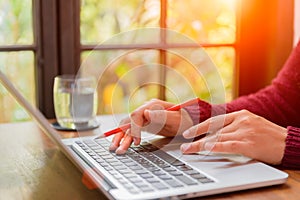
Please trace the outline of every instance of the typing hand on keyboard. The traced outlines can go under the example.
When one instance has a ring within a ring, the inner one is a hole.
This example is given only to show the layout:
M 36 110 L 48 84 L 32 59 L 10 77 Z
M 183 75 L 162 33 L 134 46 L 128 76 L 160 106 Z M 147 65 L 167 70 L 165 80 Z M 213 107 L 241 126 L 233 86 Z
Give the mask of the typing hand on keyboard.
M 155 99 L 154 99 L 141 106 L 131 113 L 130 118 L 125 119 L 120 123 L 123 124 L 129 123 L 131 124 L 130 128 L 126 130 L 126 132 L 123 131 L 116 134 L 113 139 L 110 148 L 111 151 L 115 151 L 117 155 L 118 154 L 124 154 L 133 142 L 136 145 L 140 144 L 141 140 L 141 131 L 142 129 L 148 132 L 165 136 L 172 137 L 182 133 L 185 130 L 193 125 L 193 123 L 188 113 L 183 109 L 176 111 L 165 110 L 175 105 L 174 104 L 167 102 Z
M 101 168 L 109 173 L 131 193 L 150 192 L 170 189 L 175 188 L 182 188 L 188 186 L 201 185 L 215 182 L 213 180 L 202 173 L 172 156 L 161 150 L 149 143 L 144 143 L 137 147 L 130 147 L 126 153 L 122 155 L 118 155 L 113 152 L 108 151 L 109 144 L 108 140 L 99 139 L 95 140 L 86 140 L 81 142 L 77 142 L 72 148 L 76 151 L 77 148 L 81 149 L 98 164 Z

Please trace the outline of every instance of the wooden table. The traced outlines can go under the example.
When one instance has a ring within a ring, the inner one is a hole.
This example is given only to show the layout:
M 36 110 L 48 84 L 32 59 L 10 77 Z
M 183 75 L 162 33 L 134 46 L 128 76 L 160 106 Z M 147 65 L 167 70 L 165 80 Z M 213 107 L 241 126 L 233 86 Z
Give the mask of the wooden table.
M 72 163 L 64 156 L 44 133 L 38 127 L 34 122 L 0 124 L 0 199 L 53 199 L 57 200 L 62 199 L 107 199 L 104 195 L 97 190 L 88 190 L 82 182 L 82 175 Z M 294 170 L 285 170 L 290 176 L 286 184 L 263 188 L 217 195 L 201 198 L 202 199 L 255 199 L 277 200 L 284 199 L 292 200 L 293 199 L 300 199 L 300 171 Z M 70 132 L 64 132 L 62 137 L 76 137 L 78 133 Z M 94 134 L 92 131 L 83 134 Z

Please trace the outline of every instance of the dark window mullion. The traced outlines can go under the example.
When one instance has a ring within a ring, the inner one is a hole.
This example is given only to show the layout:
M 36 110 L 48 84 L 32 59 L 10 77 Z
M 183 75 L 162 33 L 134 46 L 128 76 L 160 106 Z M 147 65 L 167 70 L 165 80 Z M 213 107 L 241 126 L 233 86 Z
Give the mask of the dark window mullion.
M 41 111 L 49 118 L 54 118 L 53 97 L 53 92 L 52 92 L 54 77 L 58 74 L 59 70 L 58 42 L 58 29 L 57 18 L 58 6 L 57 1 L 51 1 L 37 0 L 36 9 L 36 16 L 38 21 L 36 22 L 40 27 L 36 30 L 37 32 L 39 40 L 37 41 L 38 45 L 38 49 L 37 56 L 38 67 L 36 72 L 37 76 L 37 83 L 39 104 L 38 106 Z
M 5 46 L 0 46 L 0 52 L 4 52 L 17 51 L 35 51 L 36 49 L 36 45 L 9 45 Z
M 167 44 L 167 39 L 166 30 L 165 30 L 167 27 L 167 0 L 161 0 L 160 21 L 161 34 L 160 41 L 163 45 Z M 166 81 L 166 69 L 165 67 L 161 67 L 159 73 L 159 78 L 160 84 L 158 98 L 164 100 L 166 100 L 166 87 L 165 89 Z M 167 57 L 166 48 L 160 48 L 159 51 L 160 64 L 163 66 L 166 66 L 167 64 Z
M 38 85 L 39 81 L 38 76 L 38 69 L 40 65 L 41 61 L 41 49 L 40 45 L 41 43 L 41 39 L 40 28 L 41 26 L 39 18 L 40 9 L 40 7 L 41 9 L 39 0 L 32 0 L 32 16 L 33 22 L 32 20 L 33 26 L 32 25 L 33 29 L 34 42 L 33 46 L 35 47 L 34 52 L 34 67 L 35 87 L 35 93 L 36 106 L 39 107 L 40 103 L 39 90 Z
M 82 45 L 81 50 L 81 51 L 100 50 L 111 50 L 130 49 L 162 49 L 181 48 L 199 48 L 199 46 L 204 47 L 202 48 L 222 47 L 234 47 L 234 49 L 236 45 L 234 44 L 197 44 L 185 43 L 187 44 L 182 43 L 178 43 L 166 44 L 162 43 L 158 44 L 152 44 L 154 43 L 150 44 L 138 44 L 130 45 L 132 44 L 124 45 L 123 44 L 117 45 L 114 44 L 110 45 Z

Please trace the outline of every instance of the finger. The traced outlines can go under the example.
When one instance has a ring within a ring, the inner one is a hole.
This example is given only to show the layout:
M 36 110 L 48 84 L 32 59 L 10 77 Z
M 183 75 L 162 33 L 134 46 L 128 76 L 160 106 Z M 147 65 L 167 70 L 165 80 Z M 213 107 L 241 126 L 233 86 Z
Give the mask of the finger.
M 236 113 L 231 113 L 229 114 L 221 115 L 210 118 L 199 124 L 190 128 L 183 133 L 183 136 L 188 139 L 191 138 L 196 137 L 205 133 L 210 132 L 215 132 L 222 128 L 222 127 L 226 126 L 234 121 L 234 120 L 237 115 Z
M 120 143 L 123 138 L 125 134 L 124 132 L 120 132 L 120 133 L 115 134 L 113 138 L 112 142 L 109 148 L 110 151 L 114 151 L 119 147 Z
M 231 153 L 236 154 L 240 154 L 248 156 L 249 147 L 248 147 L 247 143 L 239 141 L 226 141 L 224 142 L 208 142 L 204 144 L 204 148 L 205 150 L 209 150 L 214 152 Z
M 138 108 L 133 112 L 132 113 L 130 117 L 132 128 L 131 135 L 135 136 L 139 136 L 140 134 L 141 127 L 147 122 L 147 120 L 144 115 L 144 111 L 147 109 L 154 110 L 163 110 L 170 107 L 174 105 L 174 104 L 164 101 L 157 99 L 151 99 L 151 100 L 147 102 L 143 105 Z
M 216 137 L 214 141 L 217 142 L 235 141 L 242 141 L 243 139 L 242 134 L 239 134 L 235 132 L 228 133 L 224 133 L 222 132 L 218 134 L 213 137 Z
M 220 133 L 225 134 L 235 132 L 239 129 L 240 129 L 240 124 L 238 120 L 233 120 L 232 122 L 226 125 L 222 128 L 220 129 Z
M 125 134 L 125 136 L 122 142 L 118 148 L 117 148 L 115 152 L 117 153 L 115 154 L 124 154 L 130 146 L 133 140 L 133 137 L 131 135 L 127 134 Z
M 154 99 L 142 106 L 135 110 L 131 115 L 131 131 L 130 135 L 134 137 L 136 141 L 140 140 L 141 130 L 146 123 L 147 125 L 150 119 L 148 114 L 148 119 L 145 115 L 145 111 L 146 109 L 155 110 L 163 110 L 170 105 L 173 105 L 171 104 L 160 100 Z M 162 113 L 158 113 L 160 114 L 159 118 L 164 117 L 160 115 L 165 115 Z
M 144 121 L 143 110 L 137 109 L 136 111 L 132 112 L 130 116 L 131 120 L 130 125 L 131 123 L 131 130 L 129 134 L 134 137 L 136 138 L 140 138 L 141 132 L 142 126 L 143 128 Z
M 240 140 L 240 135 L 235 133 L 230 133 L 226 134 L 218 134 L 206 136 L 205 138 L 201 139 L 191 143 L 186 143 L 181 145 L 181 151 L 184 153 L 195 153 L 204 150 L 209 151 L 213 150 L 214 144 L 229 142 L 233 143 Z M 222 151 L 221 148 L 220 151 Z
M 228 132 L 226 130 L 226 132 L 222 129 L 220 129 L 220 130 L 214 133 L 207 133 L 207 135 L 202 139 L 206 141 L 204 142 L 216 142 L 233 141 L 239 141 L 243 140 L 243 136 L 242 134 L 238 134 L 236 131 Z M 230 124 L 229 126 L 231 126 Z
M 180 146 L 180 149 L 182 153 L 186 154 L 191 153 L 195 153 L 200 151 L 203 150 L 203 141 L 201 140 L 196 141 L 191 143 L 185 143 Z
M 135 144 L 136 146 L 140 144 L 141 140 L 141 138 L 139 138 L 133 137 L 134 146 Z

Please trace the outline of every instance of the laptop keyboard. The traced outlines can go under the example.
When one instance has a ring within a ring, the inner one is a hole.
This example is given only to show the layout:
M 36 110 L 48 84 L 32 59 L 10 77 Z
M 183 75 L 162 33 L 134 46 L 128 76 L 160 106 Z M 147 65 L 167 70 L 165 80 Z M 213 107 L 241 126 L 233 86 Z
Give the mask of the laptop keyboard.
M 97 162 L 127 189 L 130 193 L 149 192 L 164 190 L 171 188 L 180 188 L 185 186 L 212 183 L 214 181 L 198 171 L 149 143 L 144 143 L 136 147 L 130 147 L 126 153 L 122 155 L 118 155 L 113 152 L 108 151 L 110 144 L 107 140 L 99 139 L 91 140 L 77 141 L 76 144 Z

